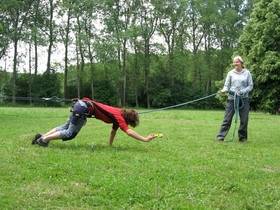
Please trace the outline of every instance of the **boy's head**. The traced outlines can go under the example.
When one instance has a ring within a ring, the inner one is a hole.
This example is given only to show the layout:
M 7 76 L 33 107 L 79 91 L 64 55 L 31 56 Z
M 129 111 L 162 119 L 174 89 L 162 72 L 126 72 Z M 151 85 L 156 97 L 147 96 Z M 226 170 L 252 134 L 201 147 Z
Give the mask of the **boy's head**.
M 134 110 L 133 109 L 125 110 L 123 108 L 122 113 L 122 115 L 124 118 L 127 124 L 133 127 L 137 127 L 135 126 L 139 125 L 139 120 L 138 113 Z

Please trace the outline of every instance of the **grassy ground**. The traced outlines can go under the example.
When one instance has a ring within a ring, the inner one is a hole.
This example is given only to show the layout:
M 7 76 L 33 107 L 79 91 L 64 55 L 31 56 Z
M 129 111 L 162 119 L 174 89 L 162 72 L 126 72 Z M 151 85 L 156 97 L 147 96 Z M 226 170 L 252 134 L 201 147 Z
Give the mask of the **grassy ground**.
M 68 209 L 133 209 L 137 210 L 152 209 L 280 209 L 280 151 L 279 132 L 280 116 L 274 116 L 261 113 L 250 113 L 249 132 L 248 143 L 239 143 L 236 137 L 232 143 L 217 143 L 215 139 L 223 117 L 224 111 L 185 111 L 176 109 L 151 113 L 140 115 L 140 126 L 134 129 L 145 136 L 151 133 L 162 133 L 165 137 L 155 139 L 148 143 L 139 142 L 127 136 L 122 131 L 118 131 L 113 148 L 108 147 L 108 138 L 111 126 L 95 119 L 89 119 L 86 125 L 75 139 L 67 142 L 57 141 L 52 141 L 47 149 L 31 144 L 31 140 L 37 131 L 43 133 L 58 125 L 64 123 L 69 113 L 67 108 L 8 108 L 0 107 L 1 130 L 0 139 L 0 152 L 1 156 L 0 173 L 0 209 Z M 228 140 L 232 135 L 232 130 L 228 134 Z

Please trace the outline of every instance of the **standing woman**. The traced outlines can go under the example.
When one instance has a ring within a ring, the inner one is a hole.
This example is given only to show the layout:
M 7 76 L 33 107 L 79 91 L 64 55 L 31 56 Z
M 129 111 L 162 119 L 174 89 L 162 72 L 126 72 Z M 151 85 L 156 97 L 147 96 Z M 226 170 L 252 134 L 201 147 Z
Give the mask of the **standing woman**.
M 246 142 L 248 137 L 247 133 L 248 121 L 249 110 L 250 106 L 249 101 L 249 93 L 253 88 L 253 82 L 252 77 L 250 71 L 245 68 L 243 59 L 239 56 L 235 56 L 233 60 L 234 69 L 228 72 L 223 89 L 221 91 L 222 94 L 228 92 L 228 98 L 224 118 L 219 132 L 217 136 L 217 142 L 223 142 L 230 128 L 232 121 L 233 116 L 235 112 L 234 107 L 234 94 L 231 93 L 235 93 L 244 101 L 243 107 L 239 111 L 240 120 L 240 124 L 238 132 L 239 142 Z

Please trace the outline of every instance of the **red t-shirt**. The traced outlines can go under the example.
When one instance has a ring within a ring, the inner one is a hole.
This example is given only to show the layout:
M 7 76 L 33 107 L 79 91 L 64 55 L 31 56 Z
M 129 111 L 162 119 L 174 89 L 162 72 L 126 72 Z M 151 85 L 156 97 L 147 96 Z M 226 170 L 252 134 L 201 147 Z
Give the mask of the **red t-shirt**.
M 93 113 L 92 113 L 95 117 L 97 119 L 101 120 L 106 123 L 112 123 L 113 125 L 112 129 L 116 130 L 120 127 L 121 130 L 126 131 L 129 129 L 129 128 L 125 120 L 121 114 L 121 109 L 119 108 L 114 107 L 110 106 L 94 101 L 87 98 L 83 98 L 83 100 L 86 100 L 92 102 L 94 105 Z

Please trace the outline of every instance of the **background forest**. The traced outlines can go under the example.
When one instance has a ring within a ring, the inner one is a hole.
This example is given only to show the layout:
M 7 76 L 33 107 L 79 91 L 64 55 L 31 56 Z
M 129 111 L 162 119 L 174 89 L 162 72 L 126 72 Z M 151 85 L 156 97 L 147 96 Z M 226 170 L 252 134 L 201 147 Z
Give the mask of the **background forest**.
M 50 97 L 55 96 L 67 99 L 86 96 L 110 105 L 155 108 L 163 107 L 185 102 L 214 93 L 222 87 L 226 73 L 232 69 L 232 56 L 238 54 L 244 57 L 246 66 L 252 73 L 254 81 L 254 89 L 251 95 L 251 102 L 253 109 L 274 113 L 280 107 L 278 89 L 280 82 L 279 42 L 280 36 L 279 18 L 280 12 L 280 0 L 119 0 L 0 0 L 0 69 L 0 96 L 11 96 L 11 101 L 16 104 L 18 97 L 30 97 L 29 103 L 37 103 L 32 98 Z M 195 108 L 214 109 L 223 107 L 222 99 L 213 98 L 191 105 Z M 26 53 L 20 53 L 23 47 Z

